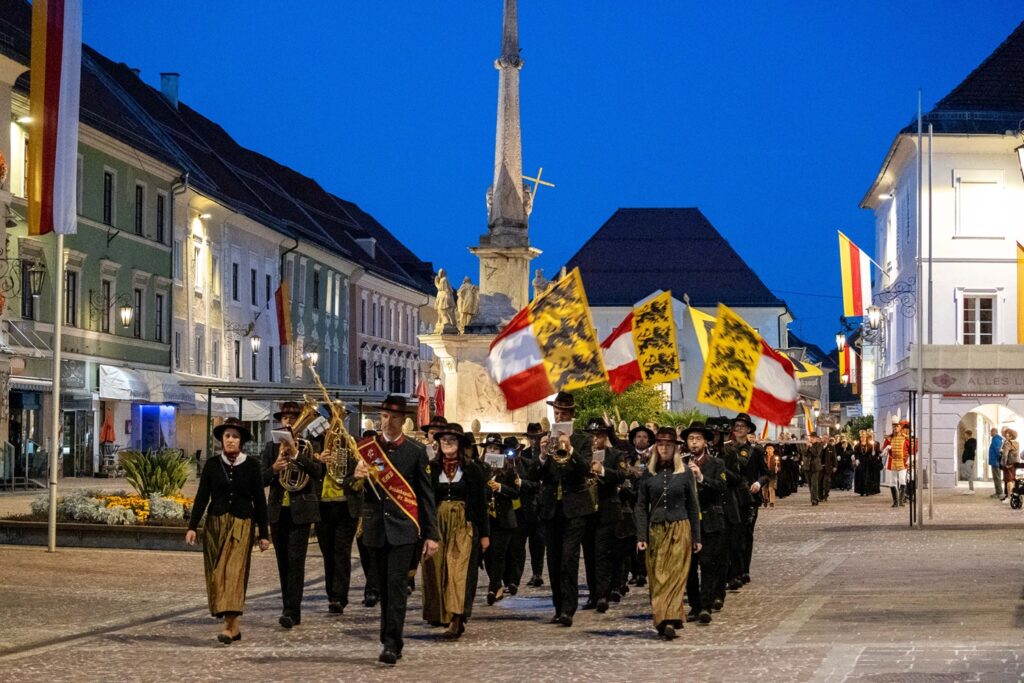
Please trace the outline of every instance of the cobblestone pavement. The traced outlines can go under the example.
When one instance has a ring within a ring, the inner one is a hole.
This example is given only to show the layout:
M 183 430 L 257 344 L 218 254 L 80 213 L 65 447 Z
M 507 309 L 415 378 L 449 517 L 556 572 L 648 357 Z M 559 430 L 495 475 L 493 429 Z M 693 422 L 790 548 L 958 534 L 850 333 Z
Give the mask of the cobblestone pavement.
M 393 671 L 376 664 L 378 610 L 361 607 L 362 574 L 355 571 L 352 603 L 342 616 L 327 615 L 320 554 L 313 543 L 307 568 L 308 585 L 302 625 L 287 633 L 275 624 L 280 605 L 273 552 L 255 555 L 241 641 L 226 648 L 213 640 L 218 628 L 206 611 L 200 556 L 188 553 L 70 549 L 51 555 L 34 548 L 0 546 L 0 670 L 5 681 L 162 680 L 277 680 L 302 676 L 309 680 L 448 680 L 457 675 L 500 680 L 569 680 L 798 681 L 931 681 L 1024 681 L 1024 511 L 1014 511 L 981 493 L 971 496 L 936 492 L 936 517 L 925 530 L 908 529 L 905 510 L 891 510 L 883 496 L 864 498 L 836 491 L 828 504 L 811 508 L 803 491 L 760 515 L 751 584 L 731 595 L 710 626 L 687 625 L 678 640 L 668 643 L 656 639 L 650 620 L 646 589 L 633 590 L 606 614 L 580 611 L 572 629 L 545 624 L 552 612 L 546 588 L 527 588 L 489 608 L 480 595 L 465 637 L 452 644 L 420 620 L 420 595 L 413 595 L 407 620 L 405 657 Z

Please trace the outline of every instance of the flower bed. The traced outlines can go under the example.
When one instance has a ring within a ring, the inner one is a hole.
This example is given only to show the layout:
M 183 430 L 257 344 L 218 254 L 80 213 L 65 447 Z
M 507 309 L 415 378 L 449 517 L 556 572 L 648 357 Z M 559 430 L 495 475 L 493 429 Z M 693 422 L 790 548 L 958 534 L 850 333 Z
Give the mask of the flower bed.
M 160 526 L 175 525 L 187 519 L 194 500 L 179 495 L 165 496 L 154 494 L 147 498 L 123 492 L 113 494 L 81 490 L 59 498 L 57 505 L 58 520 L 110 525 L 143 525 Z M 44 494 L 32 502 L 32 517 L 45 519 L 49 511 L 48 495 Z

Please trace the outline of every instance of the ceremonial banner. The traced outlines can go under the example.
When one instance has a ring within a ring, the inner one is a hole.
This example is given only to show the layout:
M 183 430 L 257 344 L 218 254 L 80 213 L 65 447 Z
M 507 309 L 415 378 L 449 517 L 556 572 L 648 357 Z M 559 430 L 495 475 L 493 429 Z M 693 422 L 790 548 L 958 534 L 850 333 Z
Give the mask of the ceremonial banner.
M 710 340 L 708 356 L 697 397 L 699 401 L 738 412 L 745 412 L 779 425 L 789 424 L 794 414 L 797 400 L 797 387 L 793 365 L 787 356 L 770 348 L 752 327 L 725 305 L 719 304 L 716 324 Z
M 606 375 L 600 347 L 578 269 L 574 269 L 518 313 L 491 343 L 489 354 L 490 373 L 505 397 L 508 410 L 513 410 L 544 399 L 560 390 L 569 391 L 604 380 Z
M 274 294 L 279 345 L 283 347 L 291 345 L 292 339 L 289 290 L 286 283 L 283 279 Z
M 866 315 L 867 308 L 871 305 L 871 291 L 870 268 L 871 259 L 841 232 L 839 232 L 839 243 L 843 298 L 844 317 L 853 317 Z
M 808 434 L 815 432 L 814 424 L 812 418 L 810 406 L 808 404 L 804 403 L 802 407 L 805 419 L 805 429 Z
M 375 437 L 369 437 L 358 442 L 358 453 L 369 468 L 371 484 L 383 489 L 388 496 L 416 525 L 419 530 L 418 513 L 418 504 L 415 493 L 410 485 L 390 461 L 384 450 Z
M 34 0 L 32 4 L 32 23 L 30 93 L 28 206 L 30 236 L 50 233 L 73 234 L 77 231 L 77 179 L 81 52 L 81 28 L 82 12 L 80 0 Z
M 860 389 L 858 372 L 859 370 L 859 359 L 856 351 L 851 349 L 850 344 L 845 344 L 843 350 L 838 354 L 839 366 L 839 373 L 842 383 L 850 385 L 854 394 L 858 394 Z
M 1016 256 L 1017 294 L 1017 344 L 1024 344 L 1024 246 L 1017 242 Z
M 652 297 L 635 307 L 601 345 L 609 383 L 614 392 L 620 393 L 633 384 L 639 382 L 654 384 L 670 381 L 680 376 L 679 358 L 673 316 L 671 292 L 663 292 Z

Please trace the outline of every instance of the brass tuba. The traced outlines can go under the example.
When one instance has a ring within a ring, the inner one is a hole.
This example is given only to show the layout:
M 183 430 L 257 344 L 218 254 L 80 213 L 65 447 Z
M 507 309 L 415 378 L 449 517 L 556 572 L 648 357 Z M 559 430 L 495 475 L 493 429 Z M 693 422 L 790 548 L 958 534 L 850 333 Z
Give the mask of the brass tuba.
M 340 486 L 349 473 L 349 460 L 357 451 L 358 446 L 355 440 L 346 429 L 344 423 L 346 408 L 341 400 L 331 398 L 315 369 L 310 365 L 310 370 L 314 381 L 320 389 L 331 413 L 328 427 L 324 435 L 323 452 L 321 459 L 325 465 L 327 474 L 336 484 Z
M 316 402 L 305 396 L 300 414 L 290 428 L 295 440 L 299 452 L 308 455 L 312 455 L 312 445 L 310 441 L 298 437 L 319 415 Z M 289 461 L 287 467 L 278 474 L 279 483 L 286 491 L 293 492 L 298 491 L 306 487 L 309 482 L 309 475 L 301 469 L 294 459 Z

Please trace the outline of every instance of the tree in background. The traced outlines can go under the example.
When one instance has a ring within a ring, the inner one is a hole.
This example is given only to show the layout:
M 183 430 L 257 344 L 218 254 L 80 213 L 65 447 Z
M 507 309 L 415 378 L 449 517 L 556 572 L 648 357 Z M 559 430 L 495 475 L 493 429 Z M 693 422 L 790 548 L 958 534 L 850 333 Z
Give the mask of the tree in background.
M 607 417 L 614 422 L 612 426 L 617 428 L 619 419 L 629 424 L 635 421 L 639 423 L 657 422 L 664 412 L 665 394 L 656 387 L 639 383 L 632 386 L 620 394 L 615 394 L 607 383 L 592 385 L 573 392 L 576 405 L 575 429 L 579 430 L 585 428 L 590 419 Z
M 870 430 L 874 428 L 874 417 L 870 415 L 865 416 L 850 418 L 847 422 L 842 431 L 848 434 L 852 439 L 857 440 L 860 430 Z

